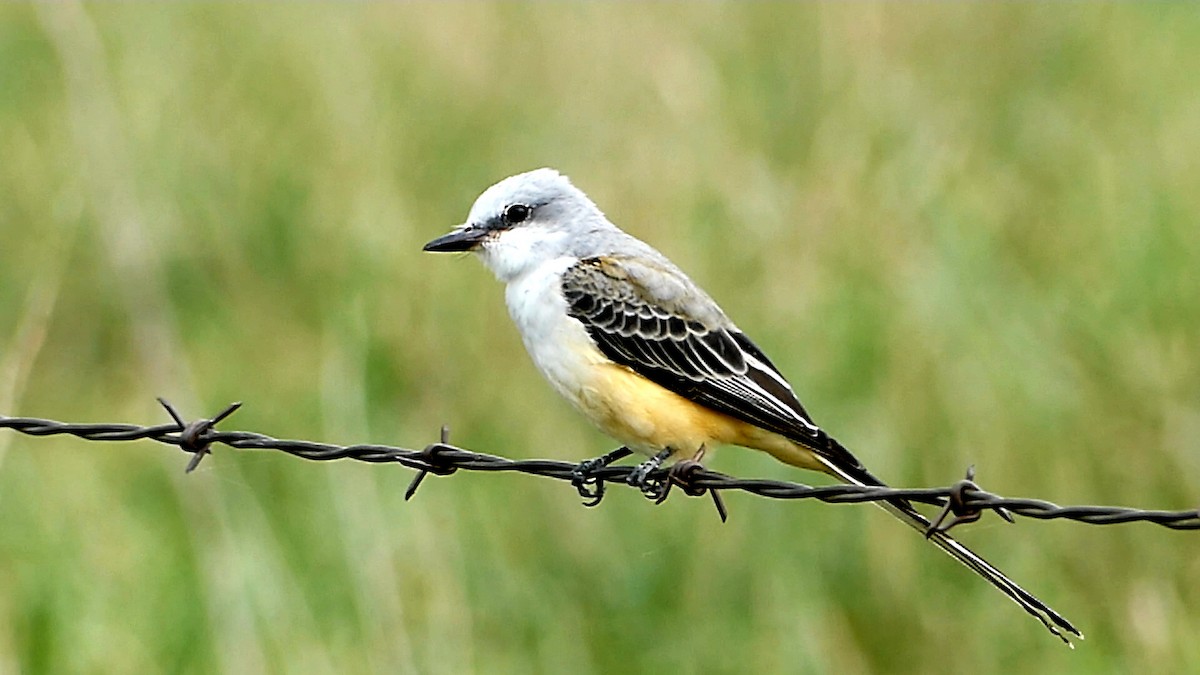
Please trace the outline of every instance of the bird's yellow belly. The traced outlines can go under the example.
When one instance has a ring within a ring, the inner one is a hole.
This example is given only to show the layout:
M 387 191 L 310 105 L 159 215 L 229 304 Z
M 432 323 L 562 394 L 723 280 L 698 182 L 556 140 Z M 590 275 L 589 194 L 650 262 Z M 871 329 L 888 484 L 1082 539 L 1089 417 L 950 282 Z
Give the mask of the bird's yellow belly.
M 673 459 L 692 457 L 702 445 L 711 448 L 716 444 L 756 445 L 763 431 L 741 421 L 693 402 L 635 373 L 627 368 L 610 362 L 591 366 L 591 375 L 571 397 L 576 406 L 603 431 L 639 453 L 653 455 L 666 448 L 674 450 Z

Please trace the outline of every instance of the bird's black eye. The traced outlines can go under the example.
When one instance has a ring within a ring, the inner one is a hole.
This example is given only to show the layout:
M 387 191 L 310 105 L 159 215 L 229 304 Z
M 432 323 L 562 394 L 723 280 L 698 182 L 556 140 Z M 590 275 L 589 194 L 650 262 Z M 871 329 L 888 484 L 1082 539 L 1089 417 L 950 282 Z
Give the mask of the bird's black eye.
M 510 226 L 518 224 L 527 220 L 531 213 L 531 208 L 523 204 L 513 204 L 508 206 L 504 209 L 502 217 L 505 224 Z

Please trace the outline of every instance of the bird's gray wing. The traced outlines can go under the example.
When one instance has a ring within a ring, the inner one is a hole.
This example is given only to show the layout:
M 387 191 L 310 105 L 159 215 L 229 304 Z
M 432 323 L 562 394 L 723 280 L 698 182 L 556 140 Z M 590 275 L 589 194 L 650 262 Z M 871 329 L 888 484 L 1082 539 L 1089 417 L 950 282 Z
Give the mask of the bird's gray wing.
M 571 316 L 582 323 L 605 356 L 687 399 L 784 436 L 825 455 L 848 469 L 862 469 L 861 463 L 814 424 L 783 376 L 759 348 L 733 325 L 713 301 L 670 264 L 642 257 L 601 256 L 584 258 L 564 272 L 561 286 Z

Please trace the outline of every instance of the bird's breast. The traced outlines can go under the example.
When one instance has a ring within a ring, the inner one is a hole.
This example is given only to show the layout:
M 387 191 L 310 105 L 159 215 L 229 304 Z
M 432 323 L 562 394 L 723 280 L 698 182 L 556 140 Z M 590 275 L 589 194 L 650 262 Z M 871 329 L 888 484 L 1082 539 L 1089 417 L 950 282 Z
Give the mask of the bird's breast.
M 510 314 L 520 333 L 526 348 L 537 367 L 558 392 L 577 405 L 581 390 L 589 385 L 594 376 L 594 366 L 607 361 L 581 323 L 568 315 L 566 302 L 561 290 L 562 272 L 576 261 L 571 258 L 560 258 L 546 263 L 509 283 L 506 289 L 506 301 Z

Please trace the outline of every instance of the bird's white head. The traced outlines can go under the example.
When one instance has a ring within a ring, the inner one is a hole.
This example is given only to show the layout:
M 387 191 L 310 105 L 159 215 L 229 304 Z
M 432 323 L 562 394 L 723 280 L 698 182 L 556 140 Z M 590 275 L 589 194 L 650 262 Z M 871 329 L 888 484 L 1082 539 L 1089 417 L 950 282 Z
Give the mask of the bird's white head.
M 544 263 L 569 253 L 576 239 L 598 229 L 612 228 L 594 203 L 565 176 L 551 168 L 543 168 L 505 178 L 488 188 L 476 200 L 464 224 L 425 245 L 424 250 L 438 252 L 469 251 L 477 253 L 488 268 L 502 281 L 507 283 Z

